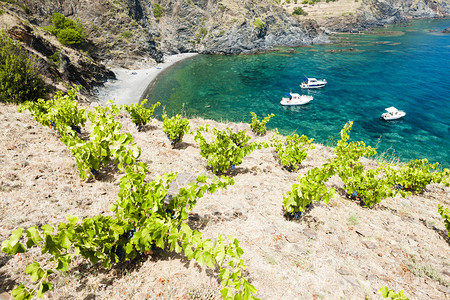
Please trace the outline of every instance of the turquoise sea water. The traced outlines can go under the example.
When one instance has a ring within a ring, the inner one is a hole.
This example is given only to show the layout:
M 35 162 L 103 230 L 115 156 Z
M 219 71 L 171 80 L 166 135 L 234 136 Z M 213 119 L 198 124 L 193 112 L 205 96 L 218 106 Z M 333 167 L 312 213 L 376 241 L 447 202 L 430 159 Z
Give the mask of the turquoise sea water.
M 438 161 L 446 167 L 450 167 L 450 35 L 437 32 L 450 26 L 450 19 L 421 20 L 399 26 L 375 30 L 380 34 L 344 35 L 340 44 L 295 48 L 292 54 L 292 48 L 256 55 L 220 56 L 200 55 L 169 68 L 154 83 L 147 97 L 151 103 L 160 101 L 169 115 L 178 113 L 183 109 L 188 115 L 220 120 L 251 122 L 251 111 L 256 112 L 260 119 L 270 113 L 276 114 L 268 124 L 268 128 L 278 128 L 284 135 L 295 132 L 314 138 L 316 142 L 331 145 L 339 139 L 339 132 L 347 121 L 352 120 L 354 124 L 351 134 L 352 140 L 363 140 L 369 145 L 378 147 L 378 152 L 388 152 L 404 161 L 425 157 L 433 162 Z M 279 102 L 285 93 L 289 91 L 314 95 L 314 100 L 307 105 L 293 108 L 282 107 Z M 326 87 L 318 90 L 301 90 L 299 85 L 303 76 L 325 78 L 329 81 Z M 406 111 L 406 116 L 400 120 L 387 122 L 379 119 L 385 108 L 391 106 Z M 351 48 L 359 51 L 335 52 Z

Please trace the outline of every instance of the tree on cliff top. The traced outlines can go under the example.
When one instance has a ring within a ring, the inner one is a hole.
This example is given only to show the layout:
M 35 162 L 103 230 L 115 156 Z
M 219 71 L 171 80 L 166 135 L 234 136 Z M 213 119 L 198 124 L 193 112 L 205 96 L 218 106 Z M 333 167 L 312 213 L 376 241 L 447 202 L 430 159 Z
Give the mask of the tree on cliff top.
M 52 24 L 44 28 L 49 31 L 58 38 L 61 43 L 65 45 L 77 45 L 83 43 L 86 37 L 85 31 L 83 25 L 78 19 L 74 21 L 73 19 L 67 18 L 63 15 L 59 13 L 54 13 L 51 18 Z

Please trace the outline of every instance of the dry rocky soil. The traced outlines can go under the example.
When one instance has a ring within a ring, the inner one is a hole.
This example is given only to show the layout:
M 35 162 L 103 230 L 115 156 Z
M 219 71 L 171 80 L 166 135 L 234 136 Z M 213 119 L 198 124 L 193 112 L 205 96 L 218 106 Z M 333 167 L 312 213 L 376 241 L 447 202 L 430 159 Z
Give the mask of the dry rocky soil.
M 450 299 L 450 245 L 442 219 L 437 211 L 438 202 L 450 208 L 450 188 L 435 184 L 428 186 L 424 193 L 404 198 L 387 198 L 370 210 L 340 194 L 328 203 L 315 203 L 299 222 L 286 220 L 282 213 L 283 194 L 291 189 L 298 176 L 334 157 L 331 148 L 318 144 L 316 149 L 310 151 L 300 170 L 291 173 L 281 168 L 274 156 L 273 148 L 255 150 L 232 174 L 235 185 L 200 199 L 190 216 L 190 224 L 212 239 L 220 235 L 231 235 L 239 240 L 244 252 L 249 281 L 257 288 L 260 299 L 382 299 L 376 290 L 385 285 L 396 290 L 403 289 L 410 299 Z M 84 181 L 79 178 L 75 160 L 61 141 L 57 132 L 34 121 L 28 112 L 18 113 L 17 106 L 0 104 L 0 242 L 8 238 L 13 229 L 66 221 L 66 215 L 76 215 L 79 219 L 99 214 L 112 215 L 109 208 L 117 197 L 120 174 L 104 172 L 94 181 Z M 217 270 L 208 269 L 175 253 L 161 250 L 132 263 L 119 263 L 109 270 L 80 259 L 73 263 L 68 273 L 53 275 L 54 290 L 45 296 L 51 299 L 220 299 L 220 286 Z M 202 172 L 212 176 L 200 154 L 199 147 L 191 134 L 187 135 L 181 145 L 173 149 L 162 130 L 162 123 L 154 119 L 144 132 L 139 132 L 124 112 L 119 119 L 125 132 L 130 132 L 142 150 L 141 160 L 150 166 L 150 179 L 169 171 L 177 171 L 179 176 L 174 186 L 183 186 L 192 181 Z M 20 282 L 30 284 L 23 269 L 34 260 L 46 266 L 49 262 L 37 249 L 13 257 L 0 253 L 0 294 L 7 299 L 9 292 Z M 195 130 L 200 124 L 207 123 L 218 128 L 251 129 L 247 123 L 220 123 L 208 120 L 193 119 L 190 127 Z M 339 178 L 333 177 L 329 183 L 329 187 L 342 188 L 343 184 Z M 259 137 L 252 134 L 253 140 L 268 141 L 273 133 L 269 132 L 265 137 Z M 373 161 L 365 160 L 366 165 L 374 165 Z
M 293 12 L 294 8 L 301 7 L 307 14 L 307 16 L 301 16 L 301 19 L 313 19 L 317 21 L 321 25 L 331 18 L 337 18 L 342 17 L 348 15 L 352 15 L 356 13 L 358 9 L 362 6 L 362 1 L 348 0 L 343 0 L 332 2 L 327 2 L 323 1 L 313 4 L 315 5 L 305 4 L 301 4 L 302 0 L 298 0 L 296 5 L 294 1 L 288 4 L 284 3 L 283 6 L 289 13 Z

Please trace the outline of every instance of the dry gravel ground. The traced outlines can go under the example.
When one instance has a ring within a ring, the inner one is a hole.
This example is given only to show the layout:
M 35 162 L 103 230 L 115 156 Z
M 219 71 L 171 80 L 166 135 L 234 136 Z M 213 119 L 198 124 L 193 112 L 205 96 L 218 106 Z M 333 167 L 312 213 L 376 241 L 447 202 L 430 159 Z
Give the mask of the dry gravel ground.
M 375 209 L 367 209 L 340 195 L 328 204 L 316 203 L 300 222 L 287 221 L 282 215 L 282 194 L 290 190 L 297 177 L 313 167 L 319 166 L 332 156 L 331 148 L 319 145 L 308 156 L 300 170 L 292 174 L 283 170 L 274 157 L 274 150 L 270 148 L 254 151 L 233 174 L 235 185 L 200 199 L 189 219 L 208 237 L 214 238 L 221 234 L 235 236 L 240 242 L 248 269 L 248 277 L 258 290 L 258 297 L 265 299 L 381 299 L 376 290 L 386 285 L 394 289 L 404 289 L 410 299 L 450 299 L 450 267 L 449 244 L 443 221 L 437 211 L 438 202 L 450 208 L 450 189 L 440 185 L 432 185 L 422 194 L 405 198 L 384 199 Z M 64 222 L 67 214 L 80 218 L 101 214 L 110 214 L 109 205 L 117 199 L 119 174 L 101 174 L 97 181 L 85 182 L 79 179 L 74 159 L 60 140 L 58 133 L 35 122 L 28 113 L 17 113 L 17 106 L 0 104 L 0 241 L 6 240 L 15 228 L 49 223 Z M 46 295 L 52 299 L 215 299 L 220 297 L 217 271 L 203 268 L 180 255 L 162 250 L 135 263 L 118 264 L 109 271 L 80 259 L 73 264 L 68 274 L 58 274 L 52 278 L 56 289 Z M 188 135 L 179 147 L 172 149 L 162 130 L 162 123 L 154 119 L 145 132 L 139 132 L 124 113 L 120 119 L 124 130 L 131 133 L 142 150 L 141 160 L 150 166 L 150 179 L 170 170 L 180 172 L 176 185 L 183 185 L 202 173 L 212 174 L 207 169 L 192 135 Z M 22 270 L 34 260 L 47 265 L 46 257 L 40 257 L 38 249 L 12 258 L 0 253 L 0 293 L 8 292 L 20 282 L 29 282 Z M 190 121 L 193 129 L 205 122 L 219 128 L 250 129 L 248 124 L 226 124 L 196 119 Z M 329 186 L 342 187 L 342 181 L 333 177 Z M 254 140 L 270 140 L 271 133 L 264 137 L 254 136 Z
M 328 2 L 328 3 L 323 0 L 312 5 L 308 4 L 302 4 L 302 0 L 298 0 L 296 5 L 293 0 L 291 0 L 290 3 L 283 2 L 283 7 L 287 12 L 291 14 L 296 7 L 301 7 L 307 14 L 307 16 L 299 16 L 300 20 L 312 19 L 317 21 L 319 25 L 323 26 L 329 23 L 331 19 L 339 19 L 351 17 L 355 15 L 357 11 L 363 4 L 363 0 L 356 1 L 354 0 L 337 0 L 333 2 Z

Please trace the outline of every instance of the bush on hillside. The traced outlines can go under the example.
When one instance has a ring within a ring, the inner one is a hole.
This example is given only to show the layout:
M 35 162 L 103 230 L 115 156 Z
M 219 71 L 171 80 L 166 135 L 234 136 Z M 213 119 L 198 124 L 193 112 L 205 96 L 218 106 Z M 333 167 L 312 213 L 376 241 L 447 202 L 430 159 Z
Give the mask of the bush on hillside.
M 40 77 L 37 59 L 35 55 L 30 55 L 20 44 L 20 43 L 8 37 L 4 32 L 0 32 L 0 102 L 13 103 L 20 103 L 27 100 L 33 101 L 39 98 L 44 98 L 47 94 L 47 88 L 42 78 Z
M 301 15 L 305 16 L 309 14 L 307 12 L 302 9 L 304 8 L 299 7 L 295 7 L 292 13 L 294 15 Z
M 69 18 L 67 18 L 63 15 L 59 13 L 54 13 L 51 18 L 52 24 L 44 28 L 49 31 L 58 38 L 61 43 L 65 45 L 77 45 L 83 43 L 86 37 L 83 25 L 79 20 L 75 21 Z
M 264 28 L 265 24 L 261 19 L 257 18 L 253 23 L 254 27 L 260 30 L 262 30 Z
M 154 17 L 157 18 L 162 17 L 164 15 L 165 11 L 165 9 L 163 7 L 156 3 L 153 3 L 153 9 L 152 9 Z

